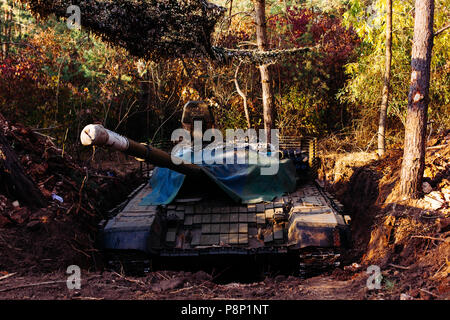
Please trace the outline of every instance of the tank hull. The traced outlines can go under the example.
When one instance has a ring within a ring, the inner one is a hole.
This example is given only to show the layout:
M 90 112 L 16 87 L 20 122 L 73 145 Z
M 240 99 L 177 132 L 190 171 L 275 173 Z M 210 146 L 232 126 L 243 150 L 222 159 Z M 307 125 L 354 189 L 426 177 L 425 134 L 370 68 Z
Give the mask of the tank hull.
M 152 190 L 148 184 L 141 187 L 128 201 L 111 212 L 114 216 L 102 224 L 101 245 L 106 252 L 112 253 L 111 257 L 123 257 L 131 252 L 137 253 L 141 258 L 163 257 L 175 259 L 188 258 L 199 259 L 208 256 L 216 260 L 220 256 L 259 256 L 263 257 L 286 256 L 296 256 L 299 269 L 311 267 L 317 269 L 337 265 L 340 249 L 350 246 L 350 229 L 348 217 L 343 214 L 341 204 L 328 194 L 313 180 L 299 185 L 296 191 L 269 202 L 255 204 L 241 205 L 221 199 L 185 199 L 178 196 L 170 205 L 156 206 L 140 206 L 140 202 Z

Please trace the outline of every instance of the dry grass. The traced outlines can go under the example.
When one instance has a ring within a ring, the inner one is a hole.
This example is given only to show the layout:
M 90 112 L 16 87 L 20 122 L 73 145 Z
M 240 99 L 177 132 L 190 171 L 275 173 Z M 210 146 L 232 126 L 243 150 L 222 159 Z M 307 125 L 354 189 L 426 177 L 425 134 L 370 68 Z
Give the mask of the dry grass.
M 321 155 L 321 166 L 319 170 L 319 177 L 321 180 L 325 180 L 331 183 L 336 183 L 340 181 L 348 181 L 353 174 L 356 167 L 361 167 L 365 165 L 378 158 L 374 152 L 354 152 L 342 154 L 333 152 Z

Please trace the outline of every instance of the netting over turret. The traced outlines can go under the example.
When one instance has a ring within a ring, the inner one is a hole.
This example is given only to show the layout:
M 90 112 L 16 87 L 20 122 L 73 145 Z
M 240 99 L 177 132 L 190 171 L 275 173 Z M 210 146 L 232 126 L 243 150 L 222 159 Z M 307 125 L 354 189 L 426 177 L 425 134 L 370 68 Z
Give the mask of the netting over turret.
M 29 5 L 32 12 L 44 17 L 53 14 L 59 17 L 68 17 L 67 10 L 70 5 L 78 5 L 81 12 L 81 25 L 87 29 L 99 35 L 108 42 L 124 47 L 134 56 L 153 59 L 160 57 L 189 56 L 214 56 L 211 45 L 211 35 L 217 22 L 224 12 L 225 8 L 209 3 L 204 0 L 58 0 L 54 1 L 44 0 L 22 0 Z
M 81 26 L 101 36 L 103 40 L 115 45 L 121 46 L 137 57 L 154 60 L 159 58 L 184 57 L 205 57 L 224 62 L 230 59 L 238 59 L 242 61 L 258 64 L 272 64 L 286 56 L 295 55 L 306 51 L 310 48 L 298 48 L 262 51 L 245 49 L 241 50 L 213 47 L 211 43 L 211 37 L 216 24 L 225 12 L 225 8 L 208 2 L 204 0 L 58 0 L 54 1 L 42 0 L 21 0 L 28 4 L 33 13 L 43 17 L 54 14 L 58 17 L 68 17 L 67 9 L 72 5 L 77 5 L 81 12 Z

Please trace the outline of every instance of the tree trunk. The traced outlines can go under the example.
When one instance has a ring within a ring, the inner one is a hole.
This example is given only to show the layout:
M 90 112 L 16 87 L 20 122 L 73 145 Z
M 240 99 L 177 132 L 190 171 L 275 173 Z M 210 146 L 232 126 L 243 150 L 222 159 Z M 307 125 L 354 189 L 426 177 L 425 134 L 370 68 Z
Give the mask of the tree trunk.
M 26 174 L 22 166 L 15 153 L 11 148 L 6 138 L 0 132 L 0 172 L 1 182 L 6 181 L 8 190 L 12 192 L 20 201 L 34 207 L 46 207 L 46 202 L 42 194 L 35 184 Z M 1 114 L 0 119 L 1 121 Z
M 12 24 L 13 18 L 13 14 L 14 4 L 13 2 L 10 6 L 8 2 L 4 8 L 4 22 L 3 33 L 4 41 L 2 44 L 2 56 L 5 60 L 8 56 L 11 40 L 12 42 L 12 30 L 13 22 Z
M 416 0 L 415 5 L 415 18 L 414 35 L 411 62 L 411 80 L 408 98 L 408 109 L 405 130 L 404 153 L 401 170 L 400 193 L 406 198 L 415 198 L 419 197 L 422 183 L 425 161 L 425 150 L 427 118 L 427 113 L 429 98 L 430 66 L 433 41 L 433 30 L 434 0 Z
M 271 84 L 271 77 L 269 67 L 267 64 L 259 65 L 262 87 L 263 111 L 264 127 L 267 137 L 267 141 L 270 142 L 271 137 L 271 133 L 270 131 L 273 127 L 273 96 Z M 263 51 L 267 49 L 267 29 L 265 15 L 265 0 L 253 0 L 255 8 L 255 18 L 257 39 L 258 49 Z
M 392 59 L 392 0 L 386 0 L 386 7 L 387 12 L 386 19 L 386 36 L 385 45 L 386 49 L 385 58 L 385 68 L 384 83 L 382 95 L 382 102 L 380 108 L 380 113 L 378 133 L 378 155 L 383 156 L 386 150 L 385 145 L 386 121 L 389 98 L 390 88 L 391 61 Z

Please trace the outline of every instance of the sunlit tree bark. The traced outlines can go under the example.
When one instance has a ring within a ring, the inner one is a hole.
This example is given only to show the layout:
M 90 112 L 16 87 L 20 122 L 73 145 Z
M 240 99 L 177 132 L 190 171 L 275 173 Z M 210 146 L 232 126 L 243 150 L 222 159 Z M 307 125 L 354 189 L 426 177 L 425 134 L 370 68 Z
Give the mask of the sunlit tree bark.
M 427 117 L 427 112 L 429 99 L 430 67 L 433 39 L 434 0 L 416 0 L 415 5 L 415 18 L 414 33 L 411 62 L 411 81 L 408 98 L 408 108 L 405 131 L 404 153 L 401 171 L 400 193 L 405 197 L 417 198 L 420 194 L 425 162 L 425 152 Z
M 380 112 L 378 132 L 378 155 L 383 156 L 386 150 L 385 146 L 386 136 L 385 138 L 386 130 L 386 121 L 390 90 L 391 63 L 392 57 L 392 0 L 386 0 L 386 36 L 385 45 L 386 49 L 385 58 L 385 70 L 383 90 L 382 97 L 382 102 L 380 108 Z
M 270 131 L 273 127 L 273 101 L 272 84 L 270 72 L 268 64 L 263 64 L 259 66 L 262 88 L 263 110 L 264 128 L 266 132 L 268 141 L 271 141 Z M 254 0 L 256 29 L 258 49 L 262 51 L 267 50 L 267 30 L 265 14 L 265 0 Z

